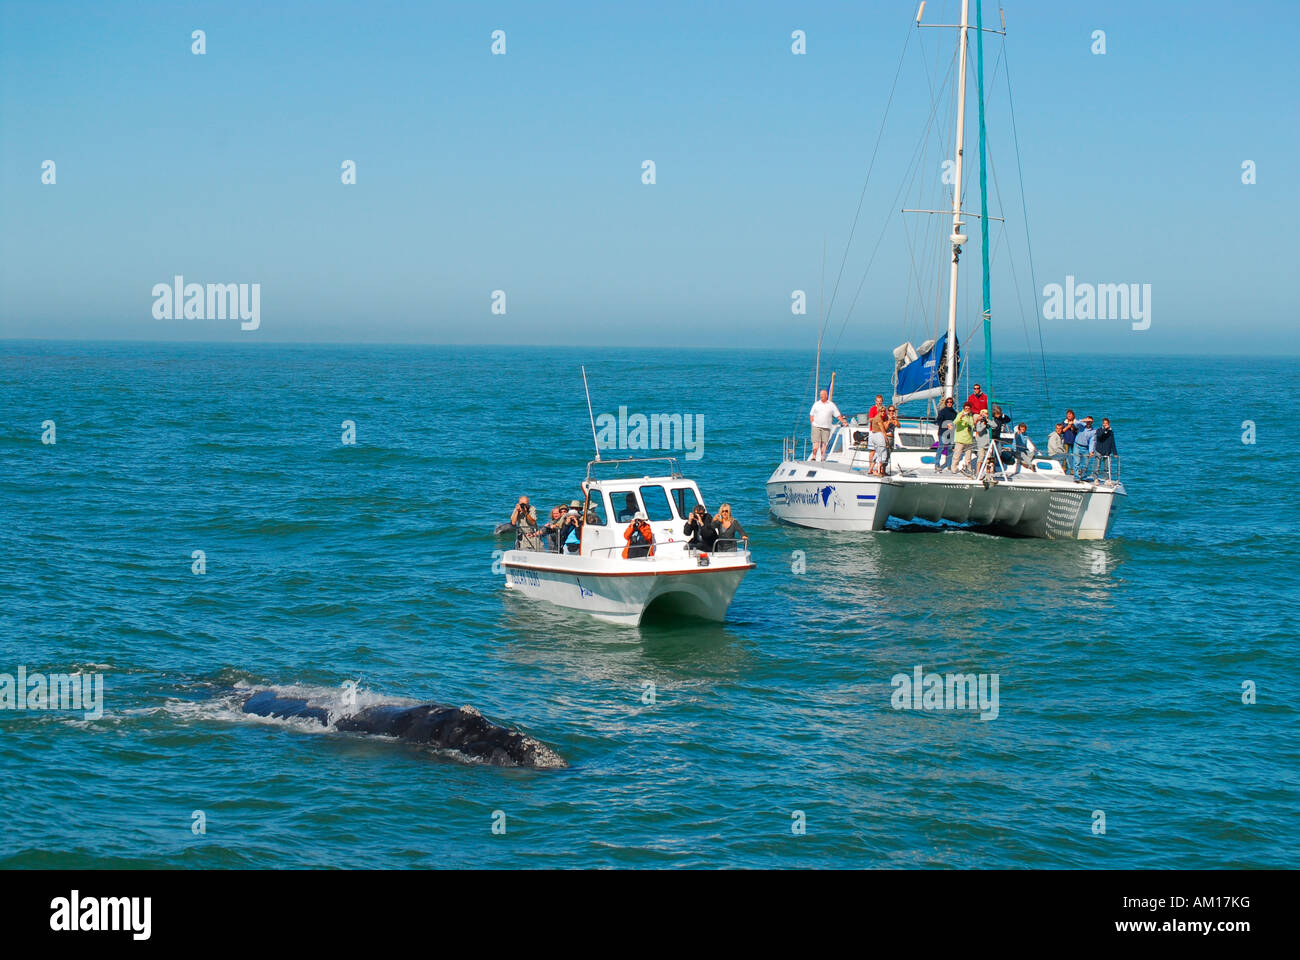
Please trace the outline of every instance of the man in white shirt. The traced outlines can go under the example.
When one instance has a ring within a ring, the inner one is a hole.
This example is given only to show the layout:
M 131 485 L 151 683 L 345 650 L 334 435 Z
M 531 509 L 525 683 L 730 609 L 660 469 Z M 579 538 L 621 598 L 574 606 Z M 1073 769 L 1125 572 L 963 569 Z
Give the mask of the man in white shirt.
M 813 445 L 812 460 L 825 460 L 825 449 L 834 420 L 838 419 L 843 426 L 847 426 L 847 421 L 834 403 L 830 401 L 828 391 L 824 389 L 820 391 L 820 399 L 810 408 L 810 420 Z

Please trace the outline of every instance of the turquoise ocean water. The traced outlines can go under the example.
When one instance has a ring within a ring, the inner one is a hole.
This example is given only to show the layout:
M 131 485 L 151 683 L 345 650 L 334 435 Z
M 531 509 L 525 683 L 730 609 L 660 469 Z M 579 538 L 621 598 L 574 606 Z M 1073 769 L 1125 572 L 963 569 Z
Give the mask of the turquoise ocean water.
M 1130 496 L 1108 542 L 1011 541 L 968 532 L 902 529 L 871 535 L 829 535 L 779 526 L 767 517 L 763 485 L 809 402 L 811 356 L 778 353 L 0 342 L 0 671 L 102 672 L 105 716 L 0 709 L 0 867 L 467 867 L 700 866 L 1196 868 L 1300 865 L 1297 724 L 1296 486 L 1291 479 L 1300 361 L 1088 356 L 1050 361 L 1047 382 L 1028 359 L 1000 360 L 996 392 L 1040 441 L 1064 407 L 1114 420 Z M 616 627 L 503 595 L 491 532 L 522 491 L 544 505 L 574 497 L 592 446 L 578 363 L 587 363 L 596 410 L 703 415 L 703 457 L 686 465 L 713 506 L 726 498 L 751 536 L 758 568 L 741 586 L 725 625 Z M 397 743 L 352 738 L 239 715 L 230 690 L 271 684 L 332 698 L 351 679 L 365 697 L 470 704 L 549 743 L 571 763 L 565 771 L 510 770 L 465 764 Z M 999 674 L 999 715 L 893 710 L 891 676 L 925 669 Z M 833 357 L 840 405 L 857 411 L 888 386 L 888 353 Z M 356 445 L 341 443 L 342 421 L 356 422 Z M 40 442 L 45 420 L 56 422 L 56 444 Z M 191 572 L 193 551 L 205 551 L 206 574 Z

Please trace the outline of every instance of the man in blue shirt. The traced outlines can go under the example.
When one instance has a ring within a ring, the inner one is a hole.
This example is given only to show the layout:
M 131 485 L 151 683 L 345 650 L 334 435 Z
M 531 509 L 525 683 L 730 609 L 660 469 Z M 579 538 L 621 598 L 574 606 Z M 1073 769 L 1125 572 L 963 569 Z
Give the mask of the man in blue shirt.
M 1073 450 L 1074 468 L 1073 472 L 1076 480 L 1084 480 L 1086 475 L 1091 455 L 1095 452 L 1094 447 L 1096 432 L 1093 426 L 1093 418 L 1089 416 L 1084 419 L 1083 425 L 1075 435 Z

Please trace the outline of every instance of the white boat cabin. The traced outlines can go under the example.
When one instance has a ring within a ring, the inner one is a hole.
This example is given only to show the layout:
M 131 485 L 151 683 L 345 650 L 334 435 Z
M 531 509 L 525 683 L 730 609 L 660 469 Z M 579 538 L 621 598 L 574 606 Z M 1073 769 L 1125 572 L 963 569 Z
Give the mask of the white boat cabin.
M 581 554 L 587 556 L 618 557 L 626 544 L 625 531 L 637 513 L 643 511 L 654 534 L 657 554 L 667 544 L 680 542 L 683 550 L 689 538 L 682 531 L 696 505 L 705 504 L 697 484 L 677 473 L 675 461 L 671 461 L 673 469 L 666 474 L 600 479 L 592 478 L 589 465 L 588 479 L 583 483 L 586 493 L 587 515 L 582 534 Z M 622 464 L 637 461 L 618 461 Z

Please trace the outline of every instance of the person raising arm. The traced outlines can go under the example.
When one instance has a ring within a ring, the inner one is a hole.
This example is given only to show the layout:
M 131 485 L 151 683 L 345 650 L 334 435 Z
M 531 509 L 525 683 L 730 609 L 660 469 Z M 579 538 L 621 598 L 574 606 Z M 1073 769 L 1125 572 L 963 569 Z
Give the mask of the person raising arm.
M 847 426 L 847 420 L 834 403 L 830 401 L 828 391 L 823 389 L 819 395 L 819 399 L 810 410 L 809 418 L 813 443 L 812 460 L 824 460 L 833 420 L 838 419 L 842 426 Z

